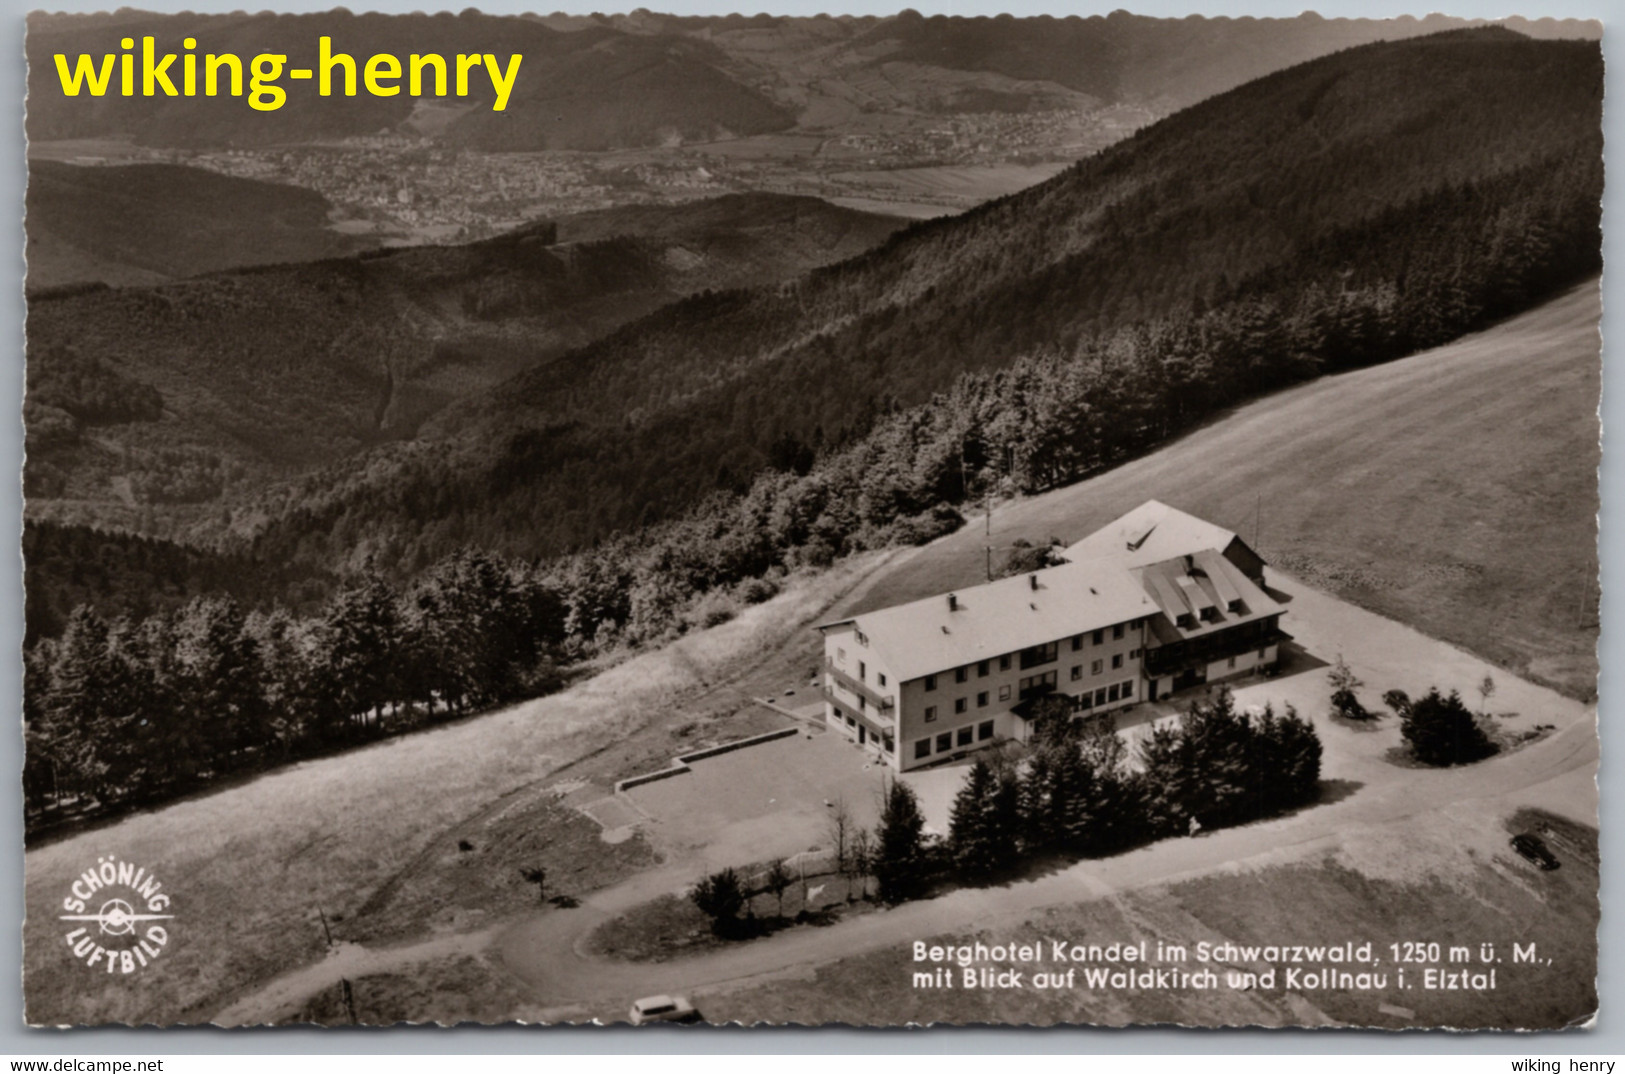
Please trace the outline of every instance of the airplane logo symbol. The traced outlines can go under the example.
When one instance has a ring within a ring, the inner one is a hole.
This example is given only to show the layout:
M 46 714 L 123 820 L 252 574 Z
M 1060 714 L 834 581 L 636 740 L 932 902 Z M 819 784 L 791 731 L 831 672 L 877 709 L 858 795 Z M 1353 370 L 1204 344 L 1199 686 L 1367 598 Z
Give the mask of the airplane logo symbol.
M 102 933 L 117 936 L 133 934 L 137 922 L 170 919 L 175 915 L 159 914 L 137 914 L 125 900 L 115 898 L 106 902 L 97 914 L 61 915 L 59 919 L 66 921 L 96 921 Z

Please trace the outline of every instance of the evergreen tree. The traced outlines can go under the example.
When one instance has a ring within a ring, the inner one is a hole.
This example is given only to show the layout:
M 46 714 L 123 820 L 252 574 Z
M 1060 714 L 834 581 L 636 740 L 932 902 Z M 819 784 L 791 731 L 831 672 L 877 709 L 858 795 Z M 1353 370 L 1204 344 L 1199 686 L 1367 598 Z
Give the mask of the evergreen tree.
M 880 822 L 876 832 L 873 870 L 879 898 L 890 905 L 902 902 L 918 893 L 924 881 L 922 856 L 924 819 L 915 794 L 909 785 L 894 779 L 884 789 Z
M 1414 701 L 1402 719 L 1402 733 L 1417 760 L 1432 766 L 1446 766 L 1471 763 L 1496 753 L 1498 749 L 1479 726 L 1474 716 L 1454 690 L 1445 698 L 1434 686 L 1426 695 Z
M 322 619 L 315 671 L 327 704 L 328 718 L 335 729 L 347 727 L 354 721 L 368 719 L 376 728 L 385 707 L 398 697 L 403 668 L 399 648 L 402 629 L 394 594 L 378 574 L 369 569 L 358 579 L 344 586 L 329 602 Z
M 703 877 L 690 892 L 690 898 L 694 905 L 710 918 L 713 933 L 721 937 L 732 936 L 739 929 L 738 916 L 745 906 L 746 898 L 740 879 L 734 869 L 730 867 Z
M 1290 708 L 1280 717 L 1267 706 L 1256 722 L 1248 714 L 1236 712 L 1229 689 L 1223 689 L 1210 702 L 1193 701 L 1176 725 L 1156 728 L 1141 744 L 1140 754 L 1149 828 L 1162 836 L 1186 832 L 1192 819 L 1207 828 L 1236 824 L 1311 801 L 1318 790 L 1321 747 L 1313 728 Z
M 105 797 L 111 788 L 107 784 L 108 767 L 102 755 L 109 735 L 115 731 L 104 685 L 114 677 L 106 624 L 87 604 L 74 608 L 53 656 L 46 696 L 41 705 L 40 737 L 49 743 L 57 770 L 56 781 L 61 788 L 77 793 Z
M 236 754 L 252 747 L 261 747 L 271 738 L 266 718 L 263 678 L 256 641 L 248 632 L 240 607 L 231 598 L 196 598 L 185 607 L 177 621 L 174 639 L 174 654 L 179 672 L 175 698 L 179 711 L 197 725 L 191 737 L 211 764 L 229 764 Z
M 955 867 L 961 877 L 974 882 L 986 881 L 999 875 L 1011 866 L 1018 843 L 1017 817 L 1013 816 L 1014 788 L 1010 781 L 1001 777 L 981 758 L 973 764 L 953 803 L 950 821 L 949 847 Z

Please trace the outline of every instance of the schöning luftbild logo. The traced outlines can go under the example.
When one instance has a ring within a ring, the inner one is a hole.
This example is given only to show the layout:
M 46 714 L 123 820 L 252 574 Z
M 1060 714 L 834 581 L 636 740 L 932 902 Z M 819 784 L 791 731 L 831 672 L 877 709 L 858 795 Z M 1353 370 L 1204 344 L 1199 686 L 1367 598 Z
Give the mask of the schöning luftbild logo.
M 162 884 L 146 869 L 109 855 L 98 858 L 96 865 L 82 873 L 71 886 L 71 895 L 63 900 L 64 913 L 58 918 L 74 926 L 64 935 L 74 957 L 93 967 L 104 967 L 107 973 L 131 974 L 156 959 L 170 941 L 169 932 L 161 922 L 172 920 L 169 895 L 161 892 Z

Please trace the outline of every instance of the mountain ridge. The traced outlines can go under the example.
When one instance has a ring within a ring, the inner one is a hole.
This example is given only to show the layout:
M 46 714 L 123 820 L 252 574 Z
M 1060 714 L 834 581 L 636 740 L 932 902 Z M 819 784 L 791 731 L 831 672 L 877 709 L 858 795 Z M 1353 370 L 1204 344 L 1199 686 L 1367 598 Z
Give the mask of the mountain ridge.
M 1600 52 L 1594 43 L 1539 42 L 1494 29 L 1359 47 L 1273 74 L 1173 116 L 1045 183 L 952 218 L 913 225 L 867 253 L 772 288 L 695 295 L 441 412 L 426 429 L 429 444 L 394 448 L 369 474 L 331 472 L 289 488 L 265 518 L 287 509 L 289 532 L 315 527 L 334 511 L 356 519 L 366 548 L 416 561 L 445 533 L 490 540 L 519 555 L 554 554 L 684 512 L 716 489 L 744 491 L 785 439 L 814 450 L 849 443 L 887 417 L 951 389 L 959 376 L 991 377 L 1021 354 L 1038 361 L 1102 353 L 1138 332 L 1214 333 L 1243 347 L 1214 401 L 1183 400 L 1149 427 L 1168 429 L 1206 407 L 1328 368 L 1347 368 L 1444 342 L 1595 270 L 1600 182 Z M 386 520 L 426 498 L 441 512 L 418 534 Z
M 366 446 L 413 435 L 421 420 L 449 401 L 551 357 L 689 292 L 784 276 L 867 247 L 902 222 L 801 197 L 760 193 L 677 207 L 633 207 L 565 217 L 471 244 L 380 249 L 361 256 L 297 264 L 252 266 L 145 287 L 83 288 L 33 298 L 29 321 L 29 487 L 34 509 L 72 521 L 176 535 L 191 515 L 206 514 L 234 482 L 285 476 Z M 130 393 L 128 388 L 97 388 L 118 378 L 140 384 L 163 398 L 159 414 L 90 427 L 57 404 L 57 396 Z M 188 491 L 145 496 L 118 492 L 119 484 L 144 473 Z M 57 376 L 56 396 L 38 394 L 41 378 Z M 207 476 L 171 483 L 170 476 L 202 467 Z
M 295 65 L 312 60 L 318 35 L 332 36 L 338 51 L 366 49 L 404 54 L 433 45 L 434 50 L 487 52 L 495 41 L 527 58 L 507 111 L 493 114 L 478 93 L 442 133 L 446 143 L 498 150 L 622 148 L 852 125 L 868 130 L 863 114 L 942 110 L 1004 112 L 1127 100 L 1163 100 L 1166 112 L 1236 86 L 1276 68 L 1370 41 L 1412 37 L 1474 22 L 1433 16 L 1423 19 L 1158 19 L 1118 12 L 1105 16 L 1018 19 L 923 16 L 910 10 L 890 17 L 790 18 L 678 17 L 643 11 L 624 16 L 489 16 L 473 12 L 381 16 L 374 13 L 164 15 L 123 9 L 108 15 L 31 14 L 26 49 L 32 70 L 51 72 L 50 54 L 108 53 L 120 34 L 156 36 L 170 50 L 191 35 L 204 51 L 285 53 Z M 260 113 L 201 99 L 69 99 L 36 86 L 26 123 L 33 141 L 130 133 L 144 146 L 259 146 L 368 135 L 405 125 L 414 109 L 411 96 L 324 99 L 297 92 L 276 112 Z M 1596 22 L 1508 20 L 1529 33 L 1600 37 Z

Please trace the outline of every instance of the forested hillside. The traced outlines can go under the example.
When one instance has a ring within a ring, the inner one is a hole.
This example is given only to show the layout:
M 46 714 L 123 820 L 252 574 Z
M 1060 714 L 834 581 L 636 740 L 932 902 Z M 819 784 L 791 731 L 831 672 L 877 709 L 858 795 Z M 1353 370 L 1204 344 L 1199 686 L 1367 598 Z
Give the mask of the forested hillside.
M 869 253 L 776 287 L 696 295 L 436 416 L 419 443 L 317 474 L 271 502 L 254 546 L 264 555 L 314 555 L 331 564 L 364 549 L 384 569 L 408 574 L 465 541 L 528 556 L 564 552 L 687 510 L 709 495 L 741 493 L 763 469 L 799 469 L 810 453 L 854 442 L 883 418 L 947 392 L 987 394 L 1004 414 L 966 418 L 972 408 L 923 410 L 957 429 L 946 448 L 953 472 L 922 492 L 925 505 L 952 497 L 963 453 L 969 483 L 998 476 L 1026 489 L 1073 478 L 1147 446 L 1238 399 L 1330 370 L 1398 357 L 1514 313 L 1599 267 L 1601 54 L 1594 42 L 1536 42 L 1494 29 L 1358 48 L 1270 76 L 1172 117 L 1044 184 L 958 217 L 914 226 Z M 870 477 L 843 509 L 864 516 L 883 482 Z
M 25 611 L 25 646 L 61 633 L 75 607 L 88 606 L 107 618 L 126 616 L 138 620 L 157 612 L 173 611 L 197 596 L 226 594 L 246 607 L 268 609 L 281 605 L 302 612 L 317 608 L 333 587 L 334 578 L 321 570 L 297 565 L 261 564 L 242 558 L 126 533 L 29 521 L 24 526 L 22 541 L 27 599 Z
M 222 175 L 197 168 L 158 164 L 88 167 L 43 160 L 30 161 L 26 199 L 27 287 L 31 294 L 64 283 L 96 281 L 114 285 L 152 282 L 242 266 L 332 258 L 371 247 L 372 241 L 338 234 L 327 227 L 330 204 L 319 193 L 298 187 Z
M 833 206 L 817 199 L 774 195 L 738 195 L 676 207 L 629 207 L 568 217 L 474 244 L 372 252 L 366 256 L 221 273 L 148 288 L 87 288 L 34 298 L 30 305 L 27 487 L 35 514 L 165 535 L 221 525 L 220 503 L 239 503 L 265 482 L 329 462 L 366 446 L 412 436 L 425 417 L 459 396 L 490 386 L 518 369 L 535 366 L 688 293 L 781 279 L 867 249 L 901 224 L 897 220 Z M 147 404 L 118 421 L 86 418 L 103 397 Z

